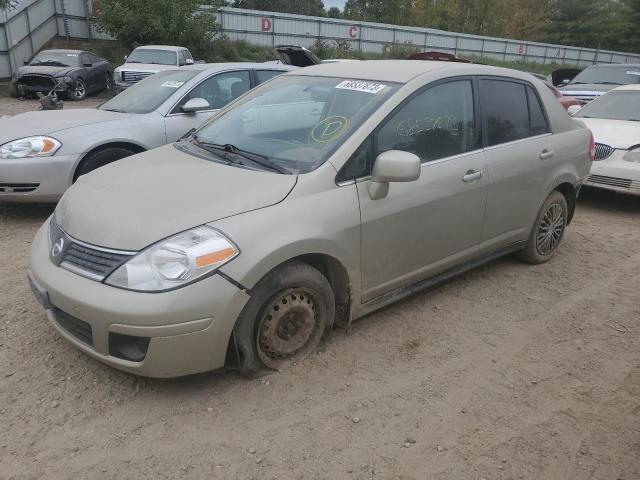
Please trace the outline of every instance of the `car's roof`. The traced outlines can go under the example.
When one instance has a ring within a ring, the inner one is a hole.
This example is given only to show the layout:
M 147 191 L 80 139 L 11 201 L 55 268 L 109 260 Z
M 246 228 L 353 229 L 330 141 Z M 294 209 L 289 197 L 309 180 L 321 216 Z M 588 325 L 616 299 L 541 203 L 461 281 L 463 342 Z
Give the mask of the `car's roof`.
M 630 85 L 625 85 L 617 87 L 611 91 L 619 91 L 623 90 L 636 91 L 640 92 L 640 84 L 628 84 Z
M 168 70 L 184 70 L 207 71 L 217 71 L 237 69 L 253 69 L 274 70 L 289 71 L 298 69 L 299 67 L 281 64 L 262 63 L 240 62 L 231 62 L 227 63 L 197 63 L 192 65 L 188 65 L 172 68 Z
M 446 70 L 453 75 L 496 75 L 527 79 L 532 77 L 528 73 L 504 68 L 476 64 L 434 61 L 404 60 L 367 60 L 365 61 L 324 63 L 299 69 L 291 75 L 339 77 L 364 80 L 406 83 L 417 77 L 440 70 Z
M 640 64 L 634 64 L 628 63 L 630 64 L 600 64 L 592 65 L 586 68 L 624 68 L 622 67 L 631 68 L 640 68 Z
M 46 49 L 41 51 L 38 53 L 49 52 L 55 52 L 67 54 L 79 54 L 85 52 L 85 50 L 65 49 Z
M 138 49 L 160 50 L 180 51 L 183 50 L 189 50 L 185 47 L 178 46 L 160 45 L 143 45 L 135 48 Z

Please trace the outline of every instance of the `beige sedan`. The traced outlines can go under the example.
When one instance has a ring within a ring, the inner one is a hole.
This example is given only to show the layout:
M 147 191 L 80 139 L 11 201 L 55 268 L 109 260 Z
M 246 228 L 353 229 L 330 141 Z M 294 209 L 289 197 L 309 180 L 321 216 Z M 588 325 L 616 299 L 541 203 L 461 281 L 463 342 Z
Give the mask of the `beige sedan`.
M 155 377 L 169 377 L 228 367 L 256 376 L 285 367 L 315 351 L 336 325 L 342 326 L 421 289 L 500 256 L 516 252 L 526 261 L 539 264 L 552 258 L 573 215 L 578 192 L 589 171 L 594 144 L 590 132 L 567 115 L 546 86 L 526 73 L 477 65 L 406 61 L 376 61 L 320 65 L 283 74 L 246 94 L 180 142 L 125 159 L 84 176 L 66 192 L 53 215 L 39 231 L 32 248 L 30 283 L 55 329 L 71 343 L 98 360 L 128 372 Z

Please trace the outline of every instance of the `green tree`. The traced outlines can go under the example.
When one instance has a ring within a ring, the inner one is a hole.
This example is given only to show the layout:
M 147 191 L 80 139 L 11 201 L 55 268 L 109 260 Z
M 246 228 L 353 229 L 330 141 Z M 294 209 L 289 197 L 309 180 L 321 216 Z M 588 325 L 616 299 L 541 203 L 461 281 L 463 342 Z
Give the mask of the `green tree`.
M 235 0 L 230 4 L 234 7 L 239 8 L 260 10 L 285 13 L 316 16 L 326 16 L 323 0 Z
M 115 37 L 129 48 L 144 44 L 163 44 L 178 45 L 188 47 L 196 57 L 207 58 L 211 53 L 213 42 L 219 27 L 212 12 L 199 12 L 200 0 L 98 0 L 98 15 L 93 19 L 99 29 Z
M 337 7 L 331 7 L 327 12 L 327 16 L 331 18 L 342 18 L 342 14 L 341 10 Z
M 0 10 L 6 10 L 17 7 L 19 3 L 18 0 L 0 0 Z

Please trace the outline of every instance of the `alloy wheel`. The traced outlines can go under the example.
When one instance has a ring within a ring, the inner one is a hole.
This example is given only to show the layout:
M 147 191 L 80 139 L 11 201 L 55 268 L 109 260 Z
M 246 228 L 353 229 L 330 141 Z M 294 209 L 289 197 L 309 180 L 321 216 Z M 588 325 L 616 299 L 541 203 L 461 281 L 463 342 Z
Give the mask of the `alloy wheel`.
M 541 220 L 536 233 L 536 247 L 539 254 L 545 256 L 551 254 L 555 249 L 559 243 L 564 231 L 565 223 L 565 217 L 563 208 L 560 204 L 554 203 L 545 212 Z

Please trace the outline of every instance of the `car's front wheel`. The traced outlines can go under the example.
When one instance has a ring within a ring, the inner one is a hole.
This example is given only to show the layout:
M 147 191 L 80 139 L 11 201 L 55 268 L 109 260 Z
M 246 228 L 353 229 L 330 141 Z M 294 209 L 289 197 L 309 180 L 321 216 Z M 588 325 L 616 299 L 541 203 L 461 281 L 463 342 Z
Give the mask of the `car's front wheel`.
M 88 154 L 81 162 L 76 170 L 74 177 L 74 182 L 81 176 L 108 164 L 134 154 L 136 153 L 125 148 L 113 146 L 115 147 L 110 147 Z
M 333 327 L 335 311 L 334 295 L 328 280 L 321 272 L 306 263 L 292 261 L 279 266 L 264 277 L 252 290 L 251 298 L 243 310 L 234 329 L 240 353 L 240 372 L 247 376 L 254 377 L 285 368 L 294 363 L 302 360 L 315 351 Z
M 83 100 L 87 95 L 87 90 L 86 85 L 82 79 L 77 79 L 70 87 L 68 93 L 70 100 L 77 101 Z
M 547 262 L 554 254 L 562 240 L 567 223 L 568 215 L 568 208 L 566 199 L 562 193 L 554 190 L 549 196 L 543 205 L 536 219 L 536 222 L 527 242 L 526 247 L 519 253 L 519 257 L 528 263 L 539 264 Z

